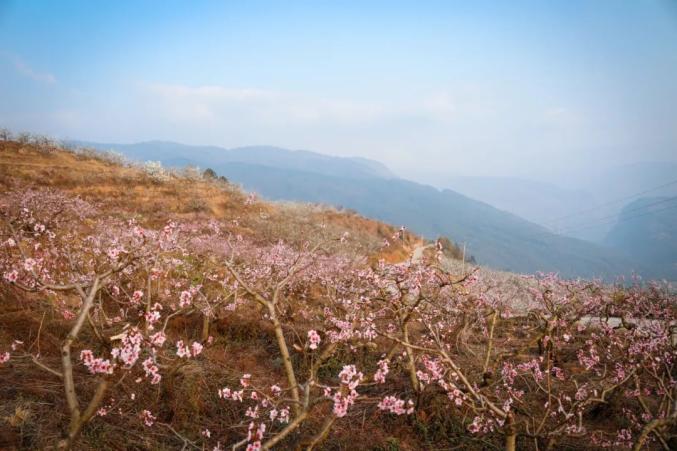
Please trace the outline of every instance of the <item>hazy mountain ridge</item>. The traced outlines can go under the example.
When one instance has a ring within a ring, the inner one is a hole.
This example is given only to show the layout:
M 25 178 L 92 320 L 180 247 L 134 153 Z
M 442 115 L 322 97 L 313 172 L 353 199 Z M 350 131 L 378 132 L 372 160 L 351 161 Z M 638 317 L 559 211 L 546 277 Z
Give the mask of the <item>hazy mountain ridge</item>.
M 596 200 L 593 194 L 584 190 L 565 189 L 551 183 L 512 177 L 464 176 L 441 177 L 435 185 L 443 186 L 511 213 L 533 222 L 544 226 L 551 230 L 556 231 L 558 226 L 562 224 L 561 217 L 580 210 L 584 205 L 595 204 Z M 584 238 L 574 234 L 574 237 Z
M 242 184 L 247 189 L 254 190 L 271 199 L 284 199 L 333 204 L 350 208 L 370 217 L 396 224 L 405 224 L 414 231 L 430 238 L 443 235 L 468 246 L 468 252 L 475 256 L 479 263 L 516 272 L 555 271 L 567 276 L 610 276 L 627 272 L 632 264 L 616 252 L 575 239 L 553 235 L 542 227 L 450 190 L 440 191 L 432 187 L 404 180 L 360 179 L 349 183 L 344 179 L 304 172 L 288 171 L 261 165 L 249 165 L 233 163 L 223 168 L 225 176 Z
M 577 276 L 594 276 L 611 277 L 639 269 L 639 265 L 626 259 L 618 252 L 575 239 L 552 234 L 545 228 L 517 216 L 450 190 L 439 190 L 433 187 L 401 179 L 383 176 L 392 174 L 384 166 L 370 160 L 338 158 L 306 152 L 291 151 L 270 147 L 249 147 L 228 150 L 217 147 L 190 146 L 164 142 L 148 142 L 128 145 L 86 143 L 91 146 L 103 150 L 114 149 L 135 160 L 158 160 L 169 166 L 197 165 L 204 169 L 208 167 L 251 190 L 271 199 L 326 203 L 353 209 L 362 214 L 391 223 L 404 225 L 429 238 L 444 235 L 468 247 L 468 253 L 474 255 L 480 263 L 501 269 L 526 273 L 554 271 L 568 277 Z
M 377 177 L 384 178 L 393 178 L 397 177 L 385 165 L 379 162 L 360 157 L 336 157 L 303 150 L 291 150 L 273 146 L 250 146 L 228 149 L 216 146 L 195 146 L 165 141 L 152 141 L 130 144 L 98 143 L 79 141 L 73 141 L 71 143 L 80 146 L 92 147 L 99 150 L 114 150 L 134 159 L 160 161 L 167 166 L 176 167 L 191 165 L 203 168 L 210 167 L 218 172 L 220 165 L 231 162 L 258 164 L 263 161 L 272 166 L 281 168 L 305 171 L 329 175 L 338 175 L 351 178 Z
M 554 232 L 597 243 L 602 245 L 615 222 L 611 220 L 618 215 L 627 204 L 642 196 L 677 196 L 677 164 L 670 162 L 641 162 L 636 164 L 621 165 L 603 170 L 592 167 L 562 174 L 552 173 L 549 181 L 514 177 L 470 176 L 451 176 L 440 174 L 430 174 L 430 183 L 441 188 L 448 188 L 512 213 L 543 226 Z
M 621 212 L 618 220 L 607 236 L 605 241 L 607 245 L 615 247 L 651 270 L 653 275 L 671 280 L 677 280 L 677 197 L 651 197 L 638 199 L 625 206 Z

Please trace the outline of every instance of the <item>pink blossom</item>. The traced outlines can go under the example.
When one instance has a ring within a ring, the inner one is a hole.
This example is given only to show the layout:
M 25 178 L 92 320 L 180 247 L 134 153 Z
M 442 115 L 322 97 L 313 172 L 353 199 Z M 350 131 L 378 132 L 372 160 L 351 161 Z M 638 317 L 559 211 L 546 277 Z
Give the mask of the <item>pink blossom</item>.
M 389 368 L 387 360 L 380 360 L 377 365 L 378 365 L 378 369 L 374 375 L 374 381 L 381 384 L 385 383 L 387 374 L 389 373 Z
M 145 313 L 144 317 L 147 323 L 148 323 L 149 329 L 153 329 L 153 325 L 159 321 L 161 317 L 161 315 L 159 311 L 155 310 L 151 310 L 151 311 Z
M 414 411 L 413 405 L 413 401 L 409 400 L 406 404 L 407 408 L 405 408 L 405 401 L 397 398 L 393 396 L 387 396 L 376 406 L 381 410 L 386 411 L 397 415 L 410 414 Z
M 195 357 L 201 353 L 203 349 L 203 345 L 198 342 L 194 342 L 191 344 L 191 348 L 192 356 Z
M 160 331 L 150 336 L 150 341 L 152 345 L 158 347 L 162 347 L 166 340 L 166 336 L 164 332 Z
M 133 304 L 139 304 L 144 294 L 142 291 L 138 290 L 137 290 L 133 292 L 132 301 Z
M 235 402 L 236 401 L 242 402 L 243 400 L 244 390 L 240 390 L 238 391 L 233 391 L 232 394 L 232 398 Z
M 80 354 L 80 358 L 85 366 L 89 369 L 90 373 L 95 374 L 113 374 L 113 366 L 109 359 L 95 358 L 91 350 L 82 350 Z
M 143 340 L 143 337 L 135 327 L 125 332 L 121 340 L 123 346 L 112 349 L 111 354 L 114 358 L 122 361 L 126 368 L 130 368 L 134 365 L 140 356 L 141 348 L 141 344 Z
M 240 382 L 241 385 L 246 388 L 247 387 L 250 385 L 251 374 L 247 374 L 249 373 L 245 374 L 241 377 Z
M 258 412 L 259 408 L 257 404 L 254 408 L 250 407 L 249 407 L 245 413 L 245 416 L 249 417 L 253 419 L 254 419 L 258 418 L 259 414 Z
M 190 358 L 191 356 L 191 352 L 189 348 L 184 344 L 183 340 L 180 340 L 176 342 L 177 354 L 177 356 L 183 358 Z
M 289 409 L 290 408 L 286 407 L 282 409 L 281 409 L 279 413 L 278 421 L 281 423 L 288 423 L 289 421 Z
M 151 357 L 148 357 L 142 364 L 143 368 L 147 377 L 151 377 L 151 385 L 155 385 L 159 383 L 161 379 L 161 375 L 159 373 L 159 369 Z
M 180 293 L 180 297 L 179 306 L 182 308 L 187 306 L 191 304 L 193 296 L 193 294 L 189 291 L 185 290 Z
M 309 332 L 308 330 L 309 347 L 312 351 L 313 350 L 317 349 L 321 341 L 321 339 L 318 333 L 314 330 L 310 330 Z
M 219 398 L 224 399 L 230 399 L 232 393 L 230 388 L 225 387 L 217 391 Z
M 67 320 L 70 320 L 75 318 L 76 317 L 75 313 L 70 310 L 66 309 L 65 309 L 61 311 L 62 317 Z
M 36 266 L 37 262 L 35 259 L 31 258 L 27 258 L 24 262 L 24 269 L 29 272 L 33 271 L 34 267 Z
M 3 276 L 8 282 L 13 283 L 17 281 L 18 279 L 18 272 L 15 270 L 13 270 L 9 272 L 5 272 Z
M 143 410 L 140 415 L 140 417 L 143 421 L 146 426 L 151 427 L 154 423 L 156 419 L 156 418 L 151 412 L 147 410 Z

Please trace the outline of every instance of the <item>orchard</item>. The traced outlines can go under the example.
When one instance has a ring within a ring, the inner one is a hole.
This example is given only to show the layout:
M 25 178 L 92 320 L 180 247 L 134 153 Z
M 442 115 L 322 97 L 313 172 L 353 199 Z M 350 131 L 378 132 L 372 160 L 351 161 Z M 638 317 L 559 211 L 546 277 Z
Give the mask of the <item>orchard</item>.
M 476 272 L 456 273 L 445 267 L 441 251 L 395 263 L 375 262 L 347 250 L 350 234 L 319 240 L 310 237 L 299 245 L 277 241 L 262 242 L 239 234 L 236 221 L 170 219 L 160 227 L 147 226 L 138 216 L 109 216 L 98 206 L 55 189 L 26 189 L 1 195 L 0 261 L 1 297 L 17 312 L 29 312 L 40 321 L 14 328 L 4 322 L 0 345 L 0 376 L 4 385 L 28 371 L 40 371 L 53 387 L 60 448 L 77 449 L 87 433 L 108 422 L 153 436 L 161 435 L 184 449 L 321 449 L 334 435 L 368 421 L 395 429 L 407 429 L 409 436 L 431 444 L 481 449 L 675 449 L 677 326 L 675 292 L 666 284 L 562 280 L 553 275 L 522 277 L 522 291 Z M 201 388 L 189 400 L 177 381 L 202 370 Z M 264 344 L 269 361 L 242 358 L 247 339 Z M 189 421 L 181 417 L 177 406 L 187 403 L 200 413 Z M 231 354 L 238 330 L 239 358 Z M 48 347 L 46 331 L 59 342 Z

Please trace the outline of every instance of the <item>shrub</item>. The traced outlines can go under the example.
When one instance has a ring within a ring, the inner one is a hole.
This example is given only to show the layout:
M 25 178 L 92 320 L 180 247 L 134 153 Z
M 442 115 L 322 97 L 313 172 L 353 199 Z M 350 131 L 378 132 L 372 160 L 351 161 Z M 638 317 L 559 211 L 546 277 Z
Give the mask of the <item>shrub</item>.
M 165 170 L 160 161 L 148 161 L 143 165 L 143 169 L 148 176 L 153 180 L 157 182 L 166 182 L 170 180 L 170 176 L 169 172 Z
M 216 179 L 219 177 L 218 176 L 214 170 L 210 168 L 208 168 L 203 171 L 202 176 L 206 179 Z

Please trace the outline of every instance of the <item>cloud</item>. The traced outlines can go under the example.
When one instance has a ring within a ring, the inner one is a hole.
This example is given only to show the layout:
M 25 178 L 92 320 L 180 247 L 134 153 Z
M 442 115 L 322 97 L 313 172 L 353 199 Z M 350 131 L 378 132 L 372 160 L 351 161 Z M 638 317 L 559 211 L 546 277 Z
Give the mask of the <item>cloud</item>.
M 387 111 L 380 105 L 370 102 L 318 97 L 297 93 L 248 88 L 232 88 L 221 86 L 191 86 L 171 84 L 146 84 L 147 92 L 163 105 L 168 113 L 178 120 L 193 121 L 212 121 L 217 122 L 224 119 L 235 119 L 239 121 L 254 120 L 261 124 L 303 126 L 330 123 L 340 125 L 351 125 L 380 119 L 387 115 Z
M 38 72 L 34 70 L 24 62 L 18 59 L 14 61 L 14 66 L 18 72 L 29 78 L 33 79 L 35 81 L 50 84 L 56 83 L 56 77 L 50 73 L 44 72 Z
M 35 70 L 31 67 L 23 60 L 17 56 L 6 53 L 0 53 L 0 54 L 10 61 L 15 70 L 20 74 L 37 82 L 48 84 L 55 84 L 57 81 L 56 77 L 52 74 L 47 72 L 40 72 Z

